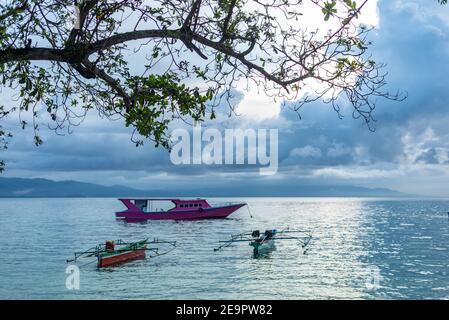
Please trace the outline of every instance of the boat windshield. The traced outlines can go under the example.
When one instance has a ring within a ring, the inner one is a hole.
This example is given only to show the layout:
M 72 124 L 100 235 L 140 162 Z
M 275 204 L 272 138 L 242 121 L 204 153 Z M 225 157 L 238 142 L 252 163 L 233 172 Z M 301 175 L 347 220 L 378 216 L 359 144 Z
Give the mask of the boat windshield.
M 135 199 L 134 203 L 141 211 L 146 212 L 164 212 L 168 211 L 172 209 L 177 206 L 170 200 L 155 200 L 139 199 Z

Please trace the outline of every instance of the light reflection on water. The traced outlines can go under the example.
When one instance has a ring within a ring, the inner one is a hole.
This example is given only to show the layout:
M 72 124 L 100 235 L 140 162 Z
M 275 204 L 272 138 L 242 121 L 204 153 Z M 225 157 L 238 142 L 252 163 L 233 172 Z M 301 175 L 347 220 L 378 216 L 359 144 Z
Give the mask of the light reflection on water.
M 33 299 L 107 299 L 112 298 L 167 299 L 340 299 L 449 298 L 449 221 L 447 215 L 449 200 L 408 200 L 333 198 L 251 198 L 239 200 L 249 202 L 253 219 L 244 207 L 225 220 L 181 221 L 152 221 L 148 223 L 125 223 L 114 219 L 113 212 L 121 209 L 120 203 L 114 199 L 0 199 L 0 298 Z M 71 257 L 73 252 L 89 248 L 108 239 L 138 240 L 149 236 L 178 241 L 179 245 L 176 250 L 165 256 L 129 263 L 117 268 L 98 271 L 93 264 L 81 267 L 81 288 L 77 292 L 65 289 L 65 260 Z M 227 248 L 220 252 L 212 252 L 220 239 L 226 239 L 232 234 L 253 230 L 288 227 L 313 229 L 314 238 L 306 256 L 295 241 L 277 241 L 275 250 L 267 258 L 257 259 L 252 258 L 252 248 L 246 243 Z M 365 284 L 371 279 L 373 268 L 379 270 L 378 285 L 373 289 Z M 215 199 L 220 202 L 240 199 Z

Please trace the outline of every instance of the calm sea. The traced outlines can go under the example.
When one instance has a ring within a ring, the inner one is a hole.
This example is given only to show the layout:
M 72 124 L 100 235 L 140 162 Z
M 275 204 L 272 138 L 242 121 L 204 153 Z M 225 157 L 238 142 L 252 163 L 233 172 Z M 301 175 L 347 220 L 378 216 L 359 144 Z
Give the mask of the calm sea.
M 145 223 L 125 223 L 114 219 L 114 212 L 123 209 L 116 199 L 0 199 L 0 299 L 282 299 L 449 299 L 449 200 L 437 200 L 326 198 L 250 198 L 240 200 L 248 202 L 253 218 L 244 207 L 225 220 L 207 220 L 190 222 L 156 221 Z M 108 239 L 138 240 L 147 237 L 179 241 L 178 247 L 167 255 L 129 263 L 124 266 L 98 271 L 92 263 L 80 267 L 80 290 L 66 289 L 66 260 L 76 251 L 89 248 Z M 314 238 L 305 256 L 294 240 L 277 241 L 276 250 L 266 257 L 255 259 L 247 242 L 214 253 L 219 240 L 233 234 L 251 230 L 283 227 L 312 229 Z M 234 199 L 213 199 L 220 202 Z

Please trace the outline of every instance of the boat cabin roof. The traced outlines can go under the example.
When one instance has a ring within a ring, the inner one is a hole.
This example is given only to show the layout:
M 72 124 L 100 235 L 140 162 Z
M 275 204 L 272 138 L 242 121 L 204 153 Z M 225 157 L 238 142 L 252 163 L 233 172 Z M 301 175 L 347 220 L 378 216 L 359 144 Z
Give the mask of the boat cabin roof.
M 161 201 L 173 201 L 178 200 L 180 199 L 172 198 L 150 198 L 140 197 L 136 197 L 134 198 L 119 198 L 119 200 L 145 200 L 152 201 L 150 200 Z

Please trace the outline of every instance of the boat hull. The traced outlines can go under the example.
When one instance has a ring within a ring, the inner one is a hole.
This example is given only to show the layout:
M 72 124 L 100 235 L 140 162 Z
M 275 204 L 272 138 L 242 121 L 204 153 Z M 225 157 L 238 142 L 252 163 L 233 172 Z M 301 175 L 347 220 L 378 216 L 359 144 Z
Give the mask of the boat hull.
M 124 252 L 106 256 L 102 256 L 98 258 L 98 263 L 97 267 L 100 268 L 110 267 L 119 265 L 130 261 L 137 260 L 141 260 L 146 258 L 146 252 L 145 248 L 141 248 L 143 249 L 140 249 Z
M 251 246 L 254 248 L 254 254 L 256 255 L 261 254 L 265 254 L 270 252 L 274 250 L 275 248 L 275 244 L 273 239 L 269 239 L 271 240 L 263 241 L 262 243 L 258 242 L 251 242 L 250 245 Z
M 218 219 L 225 218 L 246 204 L 235 204 L 226 206 L 210 208 L 190 210 L 180 210 L 174 211 L 160 212 L 148 213 L 140 211 L 134 211 L 130 210 L 121 212 L 118 212 L 115 214 L 117 218 L 135 221 L 150 220 L 188 220 L 211 219 Z

